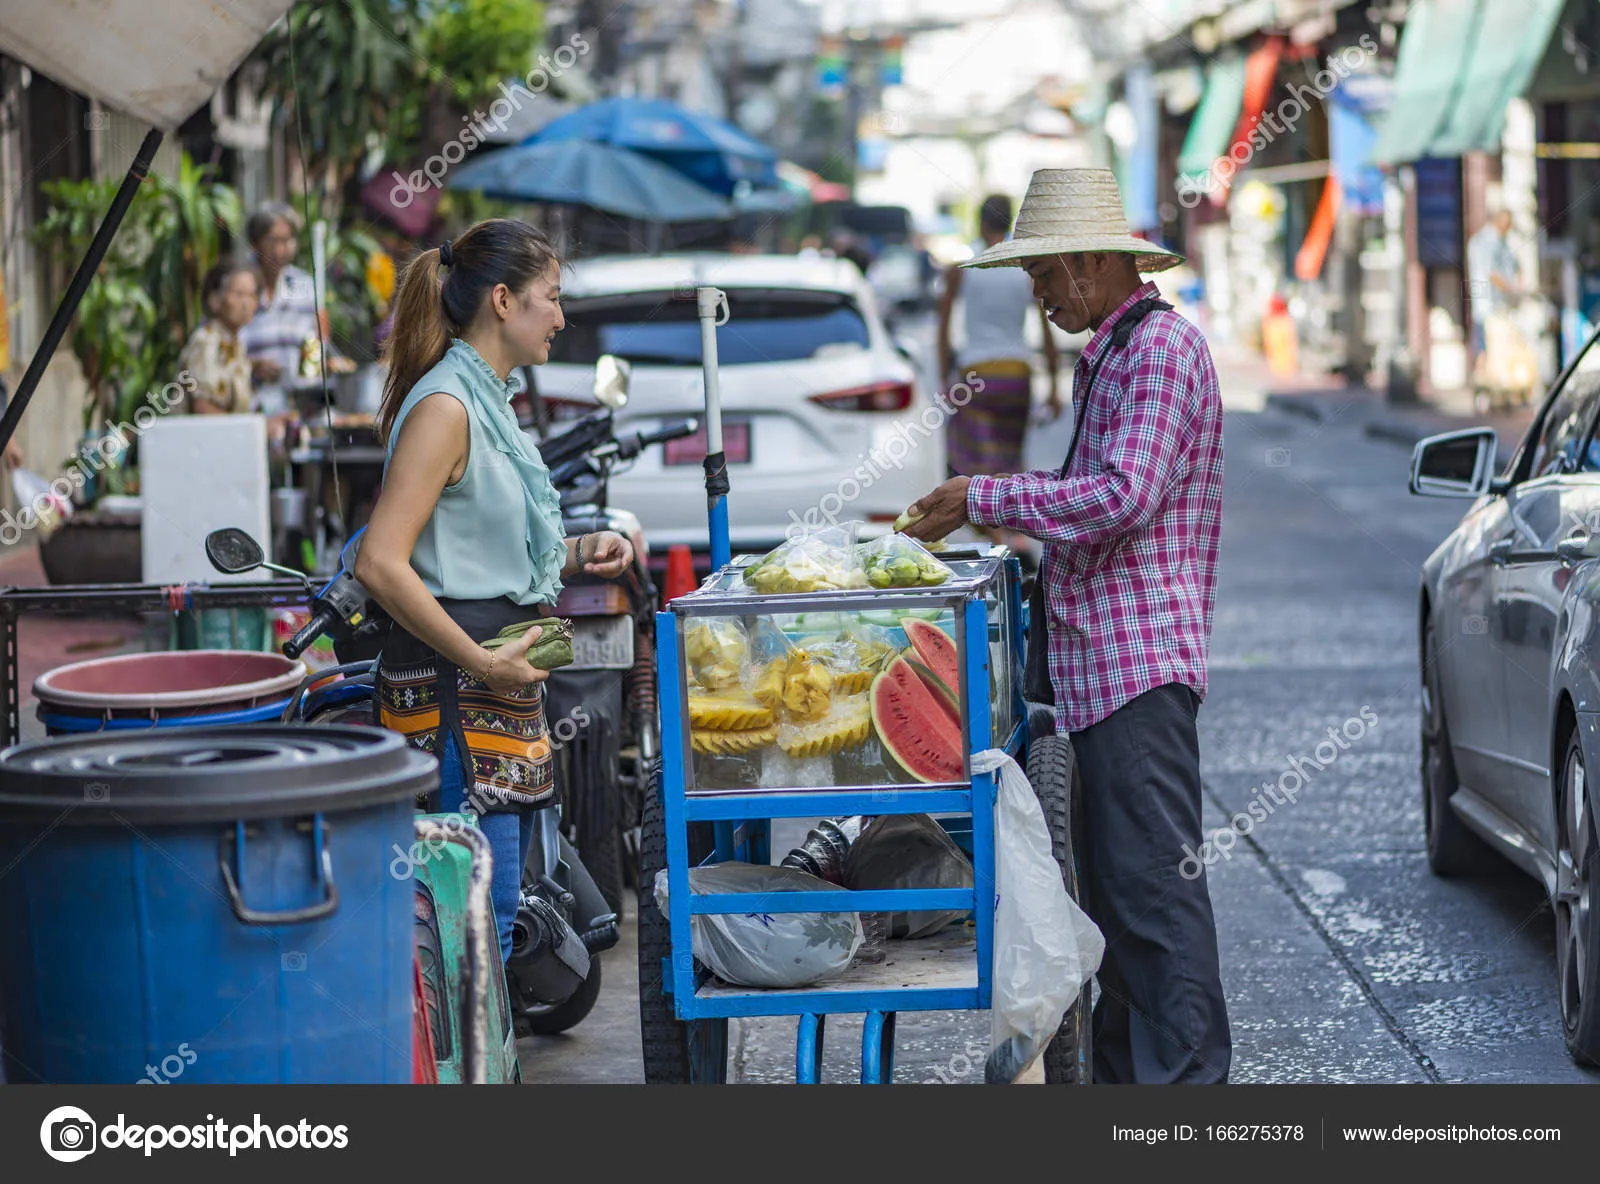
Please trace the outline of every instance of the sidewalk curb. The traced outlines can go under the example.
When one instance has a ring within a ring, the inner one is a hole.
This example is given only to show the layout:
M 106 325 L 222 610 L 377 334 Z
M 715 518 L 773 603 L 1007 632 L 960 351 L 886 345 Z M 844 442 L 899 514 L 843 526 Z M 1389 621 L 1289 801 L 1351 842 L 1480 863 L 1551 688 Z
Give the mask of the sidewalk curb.
M 1263 403 L 1266 407 L 1321 423 L 1327 419 L 1322 408 L 1313 401 L 1316 396 L 1301 396 L 1273 393 L 1268 393 Z

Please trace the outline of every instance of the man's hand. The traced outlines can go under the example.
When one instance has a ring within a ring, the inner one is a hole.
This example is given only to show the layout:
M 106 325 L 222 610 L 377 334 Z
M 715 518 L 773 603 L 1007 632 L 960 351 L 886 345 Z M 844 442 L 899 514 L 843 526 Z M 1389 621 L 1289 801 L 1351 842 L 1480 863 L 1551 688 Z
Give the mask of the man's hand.
M 605 578 L 616 578 L 629 568 L 633 560 L 633 548 L 628 540 L 616 532 L 604 531 L 590 534 L 580 539 L 578 559 L 585 572 Z
M 969 477 L 958 477 L 947 481 L 908 508 L 906 513 L 917 520 L 901 532 L 912 538 L 927 541 L 939 540 L 968 523 L 967 506 L 967 491 L 970 481 Z
M 23 467 L 24 461 L 23 452 L 14 436 L 6 445 L 2 459 L 5 467 L 15 469 Z
M 282 372 L 281 367 L 275 362 L 269 359 L 260 358 L 252 360 L 251 366 L 253 378 L 257 381 L 270 383 L 278 380 Z

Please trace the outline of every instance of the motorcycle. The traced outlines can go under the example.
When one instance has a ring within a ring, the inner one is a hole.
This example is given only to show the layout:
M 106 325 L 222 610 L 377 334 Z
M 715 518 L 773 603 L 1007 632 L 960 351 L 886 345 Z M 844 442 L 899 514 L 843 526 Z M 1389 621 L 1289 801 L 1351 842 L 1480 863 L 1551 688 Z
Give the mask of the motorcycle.
M 634 564 L 617 580 L 601 580 L 581 573 L 567 582 L 554 611 L 574 622 L 574 663 L 553 673 L 546 684 L 547 710 L 559 745 L 557 779 L 563 793 L 564 817 L 581 858 L 610 906 L 620 912 L 629 874 L 636 864 L 642 799 L 649 772 L 659 753 L 654 631 L 657 590 L 649 571 L 647 545 L 637 516 L 607 503 L 608 480 L 615 466 L 634 460 L 646 447 L 695 433 L 699 422 L 690 419 L 649 433 L 615 434 L 614 413 L 627 403 L 629 363 L 606 354 L 597 363 L 594 393 L 601 408 L 537 443 L 561 498 L 564 532 L 570 537 L 609 529 L 631 540 Z
M 595 1005 L 601 982 L 599 954 L 619 942 L 618 912 L 609 905 L 561 829 L 560 809 L 555 807 L 537 813 L 538 829 L 524 871 L 520 906 L 513 924 L 513 947 L 502 984 L 491 993 L 508 995 L 511 1035 L 561 1032 L 579 1023 Z M 209 562 L 224 574 L 237 574 L 261 568 L 304 581 L 308 593 L 310 620 L 280 649 L 293 659 L 325 633 L 331 637 L 339 664 L 308 673 L 284 710 L 283 722 L 378 725 L 376 706 L 376 657 L 390 620 L 352 574 L 364 527 L 341 550 L 339 570 L 320 589 L 299 572 L 267 562 L 258 542 L 242 529 L 226 528 L 209 534 L 204 544 Z M 425 910 L 419 901 L 419 951 L 444 942 L 444 930 L 470 927 L 463 917 L 460 926 L 441 925 L 432 901 Z M 442 961 L 445 976 L 463 974 L 477 959 L 460 958 Z M 484 1000 L 488 995 L 457 982 L 449 998 Z M 429 913 L 432 937 L 424 941 L 424 910 Z M 438 832 L 440 815 L 426 817 Z M 428 859 L 412 865 L 426 870 Z

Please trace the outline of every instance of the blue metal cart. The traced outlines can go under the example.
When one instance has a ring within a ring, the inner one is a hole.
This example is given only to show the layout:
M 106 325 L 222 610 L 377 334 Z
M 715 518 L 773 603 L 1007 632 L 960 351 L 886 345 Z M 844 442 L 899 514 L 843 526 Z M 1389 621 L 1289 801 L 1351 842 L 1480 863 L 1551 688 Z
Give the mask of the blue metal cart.
M 739 588 L 743 560 L 727 564 L 696 592 L 680 597 L 656 618 L 663 748 L 657 786 L 646 786 L 639 882 L 640 1005 L 646 1079 L 652 1082 L 724 1082 L 727 1075 L 730 1017 L 797 1015 L 796 1081 L 819 1082 L 826 1016 L 849 1012 L 865 1016 L 860 1081 L 892 1082 L 895 1016 L 904 1011 L 989 1008 L 995 902 L 994 781 L 990 774 L 972 771 L 971 755 L 998 746 L 1026 764 L 1042 803 L 1068 889 L 1077 896 L 1073 862 L 1071 746 L 1051 733 L 1046 710 L 1029 712 L 1021 694 L 1025 624 L 1017 561 L 1002 547 L 945 555 L 955 575 L 940 587 L 757 596 Z M 949 623 L 959 660 L 963 779 L 939 784 L 907 783 L 770 786 L 701 785 L 690 736 L 684 632 L 699 617 L 769 617 L 792 621 L 798 614 L 871 612 L 875 615 L 908 609 L 939 610 Z M 891 942 L 885 962 L 855 964 L 838 976 L 795 991 L 733 986 L 714 977 L 692 956 L 691 917 L 752 911 L 750 894 L 691 895 L 690 867 L 732 860 L 771 863 L 770 820 L 858 815 L 934 814 L 970 851 L 975 877 L 973 889 L 802 892 L 763 895 L 760 912 L 884 912 L 904 910 L 971 910 L 972 922 L 929 938 Z M 1065 1083 L 1088 1081 L 1087 987 L 1045 1054 L 1046 1080 Z M 663 918 L 652 895 L 656 870 L 667 868 L 669 915 Z

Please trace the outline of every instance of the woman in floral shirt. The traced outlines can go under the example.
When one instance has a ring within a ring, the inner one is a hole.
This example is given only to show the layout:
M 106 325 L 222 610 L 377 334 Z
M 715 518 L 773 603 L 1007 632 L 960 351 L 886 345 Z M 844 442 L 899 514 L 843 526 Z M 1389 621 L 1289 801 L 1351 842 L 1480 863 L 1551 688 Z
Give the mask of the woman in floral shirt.
M 260 279 L 253 265 L 246 260 L 232 260 L 218 263 L 207 274 L 202 291 L 210 317 L 194 331 L 179 358 L 179 373 L 187 371 L 194 381 L 192 411 L 199 414 L 242 413 L 252 410 L 251 363 L 239 338 L 239 331 L 252 320 L 259 303 Z

